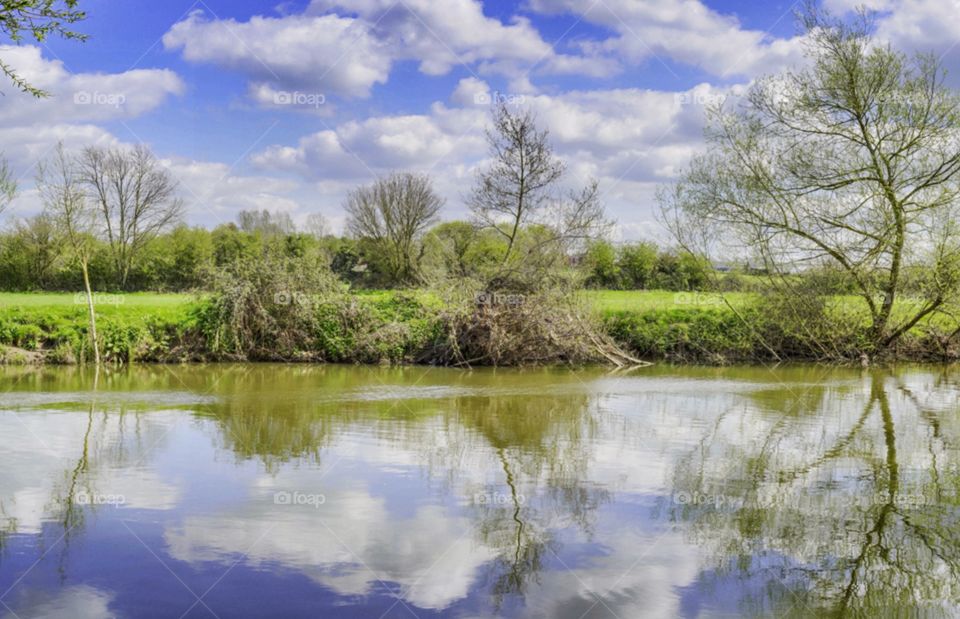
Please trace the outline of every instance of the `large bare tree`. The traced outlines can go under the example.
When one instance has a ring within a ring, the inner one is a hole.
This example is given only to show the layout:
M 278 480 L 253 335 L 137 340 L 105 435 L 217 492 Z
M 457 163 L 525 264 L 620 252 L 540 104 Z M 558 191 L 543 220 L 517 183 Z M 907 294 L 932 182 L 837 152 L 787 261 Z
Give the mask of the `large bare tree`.
M 760 80 L 738 105 L 724 105 L 708 113 L 707 153 L 694 159 L 674 189 L 662 194 L 666 218 L 682 241 L 697 235 L 715 248 L 754 248 L 780 284 L 797 281 L 796 274 L 810 265 L 829 264 L 841 271 L 863 300 L 870 323 L 866 355 L 887 349 L 910 329 L 955 300 L 960 282 L 960 98 L 944 84 L 942 70 L 936 57 L 921 55 L 911 58 L 873 39 L 872 17 L 863 11 L 851 20 L 836 19 L 809 5 L 802 17 L 807 32 L 809 64 L 804 68 Z
M 100 355 L 96 324 L 95 305 L 89 275 L 89 263 L 94 249 L 97 208 L 88 198 L 82 180 L 78 161 L 66 152 L 61 142 L 50 161 L 38 164 L 36 184 L 44 205 L 44 214 L 57 224 L 65 236 L 73 256 L 81 266 L 89 317 L 89 335 L 95 363 L 100 365 Z
M 139 145 L 133 148 L 87 147 L 79 158 L 79 178 L 98 210 L 100 222 L 110 249 L 117 286 L 125 290 L 132 269 L 147 244 L 161 233 L 178 222 L 183 214 L 183 201 L 176 196 L 178 183 L 145 146 Z
M 554 154 L 547 131 L 538 127 L 534 114 L 529 110 L 512 110 L 505 102 L 494 108 L 492 127 L 486 131 L 491 163 L 478 173 L 475 185 L 468 199 L 468 205 L 478 226 L 498 231 L 506 243 L 499 272 L 494 276 L 497 281 L 524 279 L 542 280 L 544 271 L 580 243 L 603 234 L 608 226 L 599 197 L 598 184 L 592 180 L 582 190 L 565 193 L 559 188 L 566 169 L 563 162 Z M 529 238 L 527 243 L 520 243 L 525 233 Z
M 355 189 L 348 196 L 345 204 L 348 231 L 358 238 L 371 239 L 383 248 L 386 262 L 393 278 L 398 283 L 411 283 L 419 277 L 418 270 L 420 241 L 426 230 L 435 222 L 445 201 L 434 192 L 430 177 L 421 174 L 405 173 L 395 173 L 364 186 Z

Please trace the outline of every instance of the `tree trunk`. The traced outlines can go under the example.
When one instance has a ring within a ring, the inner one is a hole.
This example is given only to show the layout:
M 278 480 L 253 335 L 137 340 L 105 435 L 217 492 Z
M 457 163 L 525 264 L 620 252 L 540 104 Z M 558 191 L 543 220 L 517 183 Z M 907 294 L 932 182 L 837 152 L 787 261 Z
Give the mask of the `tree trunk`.
M 96 320 L 94 302 L 89 277 L 87 260 L 83 257 L 81 264 L 88 307 L 90 328 L 90 338 L 93 351 L 95 365 L 99 367 L 101 363 L 96 326 Z

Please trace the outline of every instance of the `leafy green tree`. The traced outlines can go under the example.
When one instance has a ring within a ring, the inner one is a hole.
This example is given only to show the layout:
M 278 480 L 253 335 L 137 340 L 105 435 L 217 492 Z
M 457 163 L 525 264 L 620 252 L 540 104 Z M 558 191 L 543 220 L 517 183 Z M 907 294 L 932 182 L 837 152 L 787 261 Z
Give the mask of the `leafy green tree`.
M 739 106 L 722 106 L 710 113 L 707 132 L 708 153 L 694 159 L 674 189 L 662 195 L 667 220 L 684 245 L 736 250 L 752 247 L 774 275 L 769 281 L 800 305 L 811 297 L 791 292 L 796 272 L 811 264 L 831 262 L 855 284 L 869 323 L 862 354 L 882 353 L 916 325 L 958 302 L 960 279 L 960 96 L 947 85 L 939 58 L 929 55 L 908 56 L 874 39 L 875 25 L 867 12 L 847 21 L 832 18 L 812 5 L 803 17 L 810 61 L 804 68 L 759 80 Z M 910 303 L 898 303 L 906 291 L 906 273 L 911 266 L 920 267 L 925 278 Z
M 652 242 L 626 243 L 618 249 L 617 264 L 624 287 L 631 289 L 646 289 L 652 287 L 658 260 L 658 247 Z
M 616 289 L 620 287 L 621 277 L 620 270 L 617 260 L 617 251 L 613 244 L 605 240 L 596 240 L 589 244 L 583 258 L 583 265 L 586 275 L 586 282 L 588 286 L 599 288 Z

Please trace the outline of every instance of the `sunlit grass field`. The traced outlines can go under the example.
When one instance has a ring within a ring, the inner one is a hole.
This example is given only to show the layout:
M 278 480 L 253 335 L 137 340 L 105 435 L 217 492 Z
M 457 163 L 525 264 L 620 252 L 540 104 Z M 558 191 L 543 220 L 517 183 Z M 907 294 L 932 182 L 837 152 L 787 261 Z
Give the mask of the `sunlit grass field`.
M 188 304 L 196 299 L 195 295 L 185 294 L 132 293 L 128 294 L 96 293 L 95 301 L 98 306 L 108 305 L 125 306 L 134 306 L 140 308 L 165 308 L 176 307 Z M 83 293 L 14 293 L 0 292 L 0 307 L 23 307 L 27 308 L 60 307 L 79 305 L 85 305 L 87 299 Z

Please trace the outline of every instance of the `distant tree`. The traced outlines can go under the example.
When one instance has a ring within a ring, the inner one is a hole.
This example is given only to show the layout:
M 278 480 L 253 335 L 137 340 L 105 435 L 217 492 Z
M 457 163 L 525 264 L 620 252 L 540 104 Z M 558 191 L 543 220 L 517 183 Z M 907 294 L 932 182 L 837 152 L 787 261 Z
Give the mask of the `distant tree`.
M 580 191 L 562 195 L 557 188 L 566 168 L 554 154 L 546 130 L 539 129 L 532 111 L 513 111 L 505 103 L 494 107 L 492 128 L 486 132 L 492 163 L 478 173 L 474 188 L 468 198 L 468 206 L 480 228 L 495 230 L 506 239 L 506 247 L 501 260 L 501 272 L 494 277 L 493 286 L 523 278 L 525 286 L 544 281 L 544 271 L 555 263 L 555 258 L 574 246 L 600 236 L 607 226 L 596 181 L 592 181 Z M 537 234 L 529 234 L 531 227 L 539 226 Z M 523 243 L 525 233 L 528 243 Z
M 272 212 L 265 209 L 259 211 L 255 210 L 242 210 L 237 217 L 240 230 L 250 234 L 260 234 L 266 237 L 291 235 L 295 232 L 295 227 L 289 213 L 283 212 Z
M 52 33 L 67 39 L 85 40 L 88 36 L 71 30 L 69 26 L 86 18 L 85 12 L 76 9 L 79 0 L 3 0 L 0 4 L 0 29 L 8 38 L 16 43 L 21 42 L 26 34 L 39 43 L 44 42 Z M 15 69 L 0 59 L 0 70 L 20 90 L 39 98 L 49 96 L 49 93 L 35 87 L 17 73 Z
M 765 267 L 777 276 L 770 279 L 796 305 L 811 297 L 788 290 L 799 281 L 791 275 L 809 265 L 832 263 L 853 282 L 868 314 L 869 329 L 864 354 L 883 351 L 923 320 L 957 299 L 960 275 L 960 97 L 946 85 L 938 58 L 924 54 L 911 58 L 873 39 L 874 24 L 867 12 L 850 21 L 832 18 L 811 5 L 803 17 L 811 62 L 806 68 L 759 80 L 739 107 L 722 107 L 711 112 L 707 131 L 708 153 L 694 159 L 675 188 L 661 196 L 667 220 L 682 243 L 692 246 L 691 231 L 704 243 L 698 247 L 756 248 Z M 894 308 L 905 289 L 905 272 L 910 265 L 920 267 L 925 279 L 911 303 Z
M 436 220 L 444 202 L 435 192 L 429 176 L 409 173 L 395 173 L 353 191 L 348 195 L 345 205 L 348 231 L 358 239 L 368 239 L 376 243 L 382 249 L 388 270 L 396 284 L 412 283 L 419 278 L 420 241 L 425 232 Z
M 145 146 L 139 145 L 131 149 L 107 147 L 88 147 L 81 154 L 78 165 L 79 179 L 98 211 L 101 225 L 110 248 L 115 274 L 115 284 L 120 289 L 126 289 L 130 273 L 147 244 L 180 220 L 183 213 L 183 203 L 176 195 L 178 183 Z
M 617 260 L 617 249 L 608 241 L 601 239 L 589 243 L 583 258 L 583 266 L 585 270 L 587 285 L 599 288 L 616 289 L 620 287 L 620 270 Z
M 43 290 L 49 286 L 54 268 L 64 248 L 65 239 L 63 232 L 54 217 L 47 211 L 16 223 L 14 235 L 18 243 L 18 250 L 27 267 L 27 285 L 32 288 Z
M 658 260 L 658 246 L 653 242 L 626 243 L 619 248 L 617 263 L 625 287 L 632 289 L 646 289 L 651 287 Z
M 425 240 L 425 245 L 430 256 L 444 276 L 463 277 L 475 274 L 470 255 L 471 251 L 479 241 L 479 233 L 476 227 L 469 222 L 461 221 L 449 221 L 437 225 L 430 231 Z
M 320 239 L 331 234 L 331 230 L 330 225 L 326 217 L 322 213 L 316 212 L 310 214 L 307 218 L 304 228 L 304 231 L 318 239 Z
M 96 314 L 89 272 L 89 264 L 94 248 L 94 232 L 96 224 L 96 207 L 88 200 L 83 183 L 80 167 L 76 159 L 67 154 L 61 142 L 50 162 L 41 162 L 38 166 L 36 185 L 44 204 L 44 212 L 61 227 L 74 257 L 81 266 L 89 316 L 89 336 L 95 364 L 100 365 L 100 355 L 96 324 Z
M 188 290 L 202 287 L 214 266 L 214 246 L 211 232 L 203 228 L 180 225 L 156 241 L 166 248 L 163 263 L 162 281 L 165 288 L 176 290 Z

